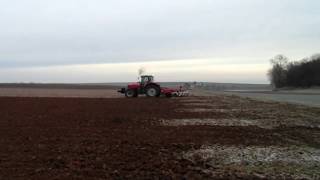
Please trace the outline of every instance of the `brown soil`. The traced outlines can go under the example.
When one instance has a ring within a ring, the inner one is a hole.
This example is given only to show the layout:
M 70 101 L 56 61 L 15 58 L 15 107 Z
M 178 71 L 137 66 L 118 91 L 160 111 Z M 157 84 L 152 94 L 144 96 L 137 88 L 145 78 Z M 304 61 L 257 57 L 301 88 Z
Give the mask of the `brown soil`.
M 92 98 L 106 98 L 123 97 L 123 94 L 122 96 L 118 93 L 116 89 L 96 89 L 92 88 L 84 89 L 86 88 L 81 89 L 65 88 L 49 88 L 43 87 L 39 88 L 31 87 L 33 88 L 25 87 L 21 88 L 17 87 L 1 87 L 0 90 L 0 97 L 71 97 Z
M 195 126 L 162 126 L 161 119 L 174 119 L 247 117 L 252 119 L 267 118 L 264 116 L 272 116 L 272 112 L 282 110 L 286 113 L 291 112 L 305 113 L 303 115 L 320 116 L 320 109 L 312 109 L 284 104 L 260 102 L 234 97 L 216 96 L 211 98 L 205 97 L 191 97 L 186 99 L 207 99 L 212 102 L 216 102 L 220 109 L 231 108 L 243 108 L 245 104 L 245 110 L 230 114 L 226 112 L 214 111 L 206 112 L 176 111 L 182 108 L 191 108 L 178 99 L 156 98 L 138 98 L 134 99 L 118 98 L 51 98 L 19 97 L 0 97 L 0 179 L 138 179 L 212 179 L 212 175 L 203 172 L 198 167 L 203 165 L 182 158 L 182 153 L 194 149 L 198 149 L 202 146 L 215 144 L 224 145 L 265 146 L 286 146 L 292 144 L 306 145 L 319 148 L 319 128 L 297 127 L 281 127 L 273 129 L 265 129 L 254 126 L 211 126 L 207 125 Z M 254 174 L 242 174 L 230 169 L 229 171 L 217 172 L 213 173 L 215 178 L 257 178 Z M 260 110 L 248 111 L 252 108 L 264 109 L 269 108 L 266 112 Z

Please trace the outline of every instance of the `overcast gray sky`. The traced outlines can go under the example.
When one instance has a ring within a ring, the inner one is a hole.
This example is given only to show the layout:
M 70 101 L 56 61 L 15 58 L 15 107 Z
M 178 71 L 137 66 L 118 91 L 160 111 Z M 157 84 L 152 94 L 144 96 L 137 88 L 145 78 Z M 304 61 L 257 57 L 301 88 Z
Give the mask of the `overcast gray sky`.
M 136 80 L 138 67 L 146 67 L 148 73 L 154 74 L 162 81 L 196 80 L 201 81 L 232 82 L 267 83 L 266 72 L 269 65 L 267 60 L 277 54 L 282 53 L 295 60 L 320 52 L 320 1 L 315 0 L 156 0 L 41 0 L 0 0 L 0 82 L 86 82 L 127 81 Z

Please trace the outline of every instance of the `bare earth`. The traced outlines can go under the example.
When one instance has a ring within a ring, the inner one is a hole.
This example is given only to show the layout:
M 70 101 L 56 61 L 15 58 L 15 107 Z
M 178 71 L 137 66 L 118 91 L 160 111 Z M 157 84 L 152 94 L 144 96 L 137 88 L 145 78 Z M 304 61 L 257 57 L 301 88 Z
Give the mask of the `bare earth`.
M 264 91 L 235 91 L 237 90 L 229 91 L 213 91 L 207 90 L 197 89 L 193 91 L 195 95 L 206 96 L 211 96 L 217 94 L 237 95 L 238 96 L 252 98 L 257 99 L 263 101 L 270 101 L 285 102 L 294 104 L 298 104 L 316 107 L 320 107 L 320 89 L 301 90 L 283 91 L 270 91 L 272 90 Z
M 115 89 L 106 89 L 34 88 L 21 89 L 12 87 L 0 89 L 1 96 L 12 96 L 0 98 L 0 179 L 216 179 L 320 179 L 320 108 L 268 101 L 261 101 L 233 95 L 221 94 L 200 95 L 182 98 L 124 98 L 116 93 Z
M 109 98 L 120 97 L 119 93 L 117 93 L 116 89 L 89 89 L 91 88 L 85 89 L 81 89 L 59 88 L 53 88 L 55 89 L 49 88 L 22 88 L 12 87 L 8 88 L 7 87 L 3 88 L 0 88 L 0 96 L 7 97 L 77 97 L 98 98 Z

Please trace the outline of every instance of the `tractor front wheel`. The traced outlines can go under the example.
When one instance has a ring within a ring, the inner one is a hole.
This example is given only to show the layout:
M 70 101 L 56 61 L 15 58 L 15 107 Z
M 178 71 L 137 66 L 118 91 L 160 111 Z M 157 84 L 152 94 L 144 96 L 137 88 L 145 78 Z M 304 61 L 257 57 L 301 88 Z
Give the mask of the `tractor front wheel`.
M 136 95 L 138 95 L 136 91 L 132 89 L 128 89 L 125 93 L 125 96 L 129 98 L 136 97 L 138 96 Z
M 159 87 L 152 85 L 153 86 L 148 86 L 146 89 L 146 95 L 149 97 L 159 97 L 161 92 L 161 89 Z

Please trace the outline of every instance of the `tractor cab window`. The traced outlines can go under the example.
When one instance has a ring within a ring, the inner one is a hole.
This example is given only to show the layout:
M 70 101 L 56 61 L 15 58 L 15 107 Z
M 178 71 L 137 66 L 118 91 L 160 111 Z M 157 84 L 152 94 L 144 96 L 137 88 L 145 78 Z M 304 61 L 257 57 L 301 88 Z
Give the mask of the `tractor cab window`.
M 144 84 L 151 82 L 153 82 L 153 77 L 151 76 L 142 76 L 141 79 L 141 83 Z

